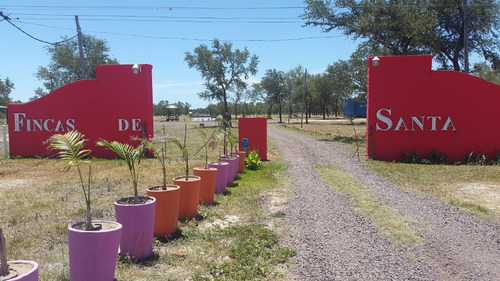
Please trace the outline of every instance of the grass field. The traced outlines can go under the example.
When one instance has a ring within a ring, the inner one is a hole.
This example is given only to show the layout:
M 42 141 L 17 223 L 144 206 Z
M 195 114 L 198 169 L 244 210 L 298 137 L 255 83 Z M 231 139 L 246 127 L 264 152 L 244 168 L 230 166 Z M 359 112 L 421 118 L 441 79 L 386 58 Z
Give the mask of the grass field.
M 270 225 L 274 225 L 281 219 L 264 208 L 267 193 L 279 198 L 285 184 L 283 176 L 286 168 L 278 156 L 267 162 L 260 171 L 245 171 L 226 194 L 216 194 L 214 205 L 200 206 L 198 219 L 180 222 L 180 230 L 174 238 L 155 240 L 154 248 L 155 258 L 138 264 L 128 260 L 118 260 L 115 276 L 117 280 L 256 280 L 282 279 L 279 270 L 294 253 L 292 249 L 278 247 L 279 236 Z M 9 260 L 26 259 L 38 261 L 40 268 L 40 280 L 69 280 L 69 267 L 67 237 L 67 224 L 83 220 L 85 215 L 85 206 L 75 171 L 63 172 L 64 163 L 53 159 L 10 159 L 0 161 L 0 224 L 6 237 Z M 122 197 L 131 195 L 133 191 L 127 168 L 120 160 L 94 160 L 92 164 L 93 176 L 92 203 L 93 219 L 114 219 L 113 202 Z M 147 187 L 162 183 L 162 174 L 159 162 L 155 159 L 143 159 L 140 166 L 139 193 L 144 196 Z M 168 182 L 173 176 L 183 175 L 183 164 L 180 160 L 180 150 L 169 144 Z M 195 128 L 188 127 L 189 150 L 193 152 L 203 143 Z M 184 130 L 183 123 L 176 126 L 166 126 L 166 135 L 182 137 Z M 203 166 L 202 158 L 198 155 L 191 158 L 191 168 Z M 209 158 L 214 161 L 220 152 L 217 150 L 210 152 Z M 269 148 L 272 155 L 277 155 L 275 146 L 271 144 Z M 162 133 L 162 125 L 156 127 L 157 135 Z M 216 128 L 206 128 L 208 132 Z

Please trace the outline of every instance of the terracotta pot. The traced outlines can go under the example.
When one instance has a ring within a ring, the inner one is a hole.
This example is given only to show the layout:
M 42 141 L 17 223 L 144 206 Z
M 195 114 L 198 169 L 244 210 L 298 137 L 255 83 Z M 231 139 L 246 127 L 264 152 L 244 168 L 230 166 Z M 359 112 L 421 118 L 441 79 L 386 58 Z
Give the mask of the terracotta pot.
M 244 151 L 237 151 L 239 152 L 234 152 L 231 154 L 237 155 L 239 156 L 238 167 L 238 173 L 242 173 L 244 170 L 245 163 L 245 159 L 246 155 Z
M 217 168 L 207 168 L 209 169 L 199 168 L 193 168 L 193 174 L 201 178 L 200 189 L 199 204 L 209 204 L 213 203 L 214 199 L 214 195 L 216 186 L 217 176 Z
M 237 174 L 238 163 L 238 159 L 236 156 L 232 155 L 226 155 L 219 158 L 220 163 L 221 162 L 225 162 L 229 163 L 229 166 L 227 180 L 227 185 L 232 185 L 235 177 L 235 173 Z
M 152 187 L 147 190 L 147 195 L 156 198 L 155 214 L 154 231 L 154 236 L 169 236 L 176 232 L 178 225 L 179 204 L 180 198 L 180 187 L 177 185 L 167 185 L 167 189 L 163 191 L 162 186 Z
M 209 167 L 218 169 L 217 170 L 217 174 L 215 192 L 218 193 L 224 193 L 226 190 L 227 181 L 228 177 L 227 175 L 229 170 L 229 163 L 225 162 L 209 162 Z
M 173 183 L 180 186 L 179 218 L 181 219 L 192 218 L 198 216 L 198 207 L 200 188 L 201 178 L 197 176 L 189 176 L 186 181 L 186 176 L 182 176 L 173 178 Z
M 36 262 L 27 260 L 16 260 L 14 261 L 8 261 L 7 263 L 9 266 L 9 274 L 6 276 L 0 277 L 1 280 L 10 281 L 38 281 L 38 265 Z
M 93 220 L 93 224 L 101 224 L 103 229 L 95 231 L 88 231 L 77 228 L 86 222 L 78 222 L 68 226 L 69 259 L 70 265 L 70 281 L 76 281 L 93 280 L 106 281 L 113 280 L 115 271 L 118 249 L 123 226 L 118 222 Z
M 125 200 L 129 201 L 133 201 L 133 197 L 128 197 L 115 201 L 114 205 L 115 207 L 116 219 L 123 227 L 120 243 L 120 255 L 123 257 L 127 255 L 135 259 L 142 259 L 152 255 L 152 245 L 154 233 L 155 210 L 156 200 L 154 197 L 144 196 L 139 196 L 140 199 L 148 201 L 141 204 L 127 204 L 119 203 Z

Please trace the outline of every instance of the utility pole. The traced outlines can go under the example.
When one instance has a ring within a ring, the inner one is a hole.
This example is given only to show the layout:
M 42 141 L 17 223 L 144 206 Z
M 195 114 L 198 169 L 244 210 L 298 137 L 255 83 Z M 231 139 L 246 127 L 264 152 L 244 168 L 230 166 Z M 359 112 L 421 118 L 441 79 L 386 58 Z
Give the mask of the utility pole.
M 301 121 L 301 128 L 303 128 L 303 121 L 305 106 L 306 87 L 307 73 L 307 69 L 305 69 L 304 79 L 304 83 L 303 98 L 302 108 Z M 307 112 L 306 113 L 307 115 Z M 307 119 L 307 116 L 306 117 Z
M 86 75 L 85 70 L 85 65 L 83 47 L 83 40 L 81 30 L 79 23 L 78 15 L 75 15 L 75 19 L 77 30 L 78 38 L 79 52 L 80 60 L 81 74 L 81 78 L 82 80 L 85 79 Z
M 468 7 L 467 0 L 463 0 L 463 10 L 464 16 L 463 14 L 464 31 L 463 29 L 464 35 L 464 62 L 465 66 L 464 67 L 464 71 L 465 73 L 469 73 L 469 46 L 468 33 L 469 33 L 468 28 L 469 22 Z

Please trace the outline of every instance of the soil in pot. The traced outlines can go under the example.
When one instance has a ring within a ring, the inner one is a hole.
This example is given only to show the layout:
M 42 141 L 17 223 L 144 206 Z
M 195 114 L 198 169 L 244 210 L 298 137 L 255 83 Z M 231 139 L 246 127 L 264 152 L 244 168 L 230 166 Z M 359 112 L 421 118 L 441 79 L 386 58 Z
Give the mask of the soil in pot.
M 9 281 L 38 281 L 38 265 L 35 261 L 18 260 L 15 261 L 8 261 L 7 263 L 9 266 L 9 271 L 8 275 L 4 276 L 0 276 L 0 280 Z
M 180 187 L 179 217 L 181 219 L 192 218 L 198 216 L 198 207 L 200 188 L 201 179 L 197 176 L 190 176 L 186 179 L 185 175 L 180 177 L 175 177 L 173 180 L 174 185 L 179 185 Z
M 169 236 L 176 232 L 178 225 L 180 194 L 180 187 L 177 185 L 167 185 L 165 190 L 163 190 L 163 186 L 158 186 L 152 187 L 147 190 L 147 195 L 156 198 L 155 216 L 154 229 L 154 236 Z
M 218 170 L 215 168 L 207 168 L 209 169 L 199 168 L 193 168 L 193 174 L 201 178 L 200 189 L 199 204 L 209 204 L 213 203 L 214 199 L 215 187 L 216 189 L 217 174 Z

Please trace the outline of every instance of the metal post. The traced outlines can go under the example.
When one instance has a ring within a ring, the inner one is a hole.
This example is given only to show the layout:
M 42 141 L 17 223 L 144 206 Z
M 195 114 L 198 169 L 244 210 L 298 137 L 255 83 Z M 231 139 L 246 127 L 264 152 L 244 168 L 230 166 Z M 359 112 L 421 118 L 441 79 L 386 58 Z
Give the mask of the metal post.
M 307 69 L 305 69 L 304 82 L 303 100 L 302 107 L 301 124 L 301 128 L 303 128 L 303 119 L 305 107 L 305 99 L 306 91 L 307 73 Z M 306 113 L 307 115 L 307 112 Z M 307 119 L 307 116 L 306 117 Z
M 469 22 L 468 7 L 467 0 L 463 0 L 463 7 L 464 13 L 463 17 L 464 27 L 463 33 L 464 31 L 464 71 L 465 73 L 469 73 L 469 46 L 468 32 L 469 34 L 468 28 Z
M 8 145 L 6 131 L 6 126 L 4 125 L 2 125 L 3 135 L 4 152 L 4 158 L 9 158 L 8 151 Z
M 81 79 L 85 79 L 86 75 L 84 58 L 83 45 L 83 40 L 81 30 L 79 23 L 78 15 L 75 15 L 75 19 L 77 30 L 78 37 L 79 53 L 80 59 L 81 75 Z

